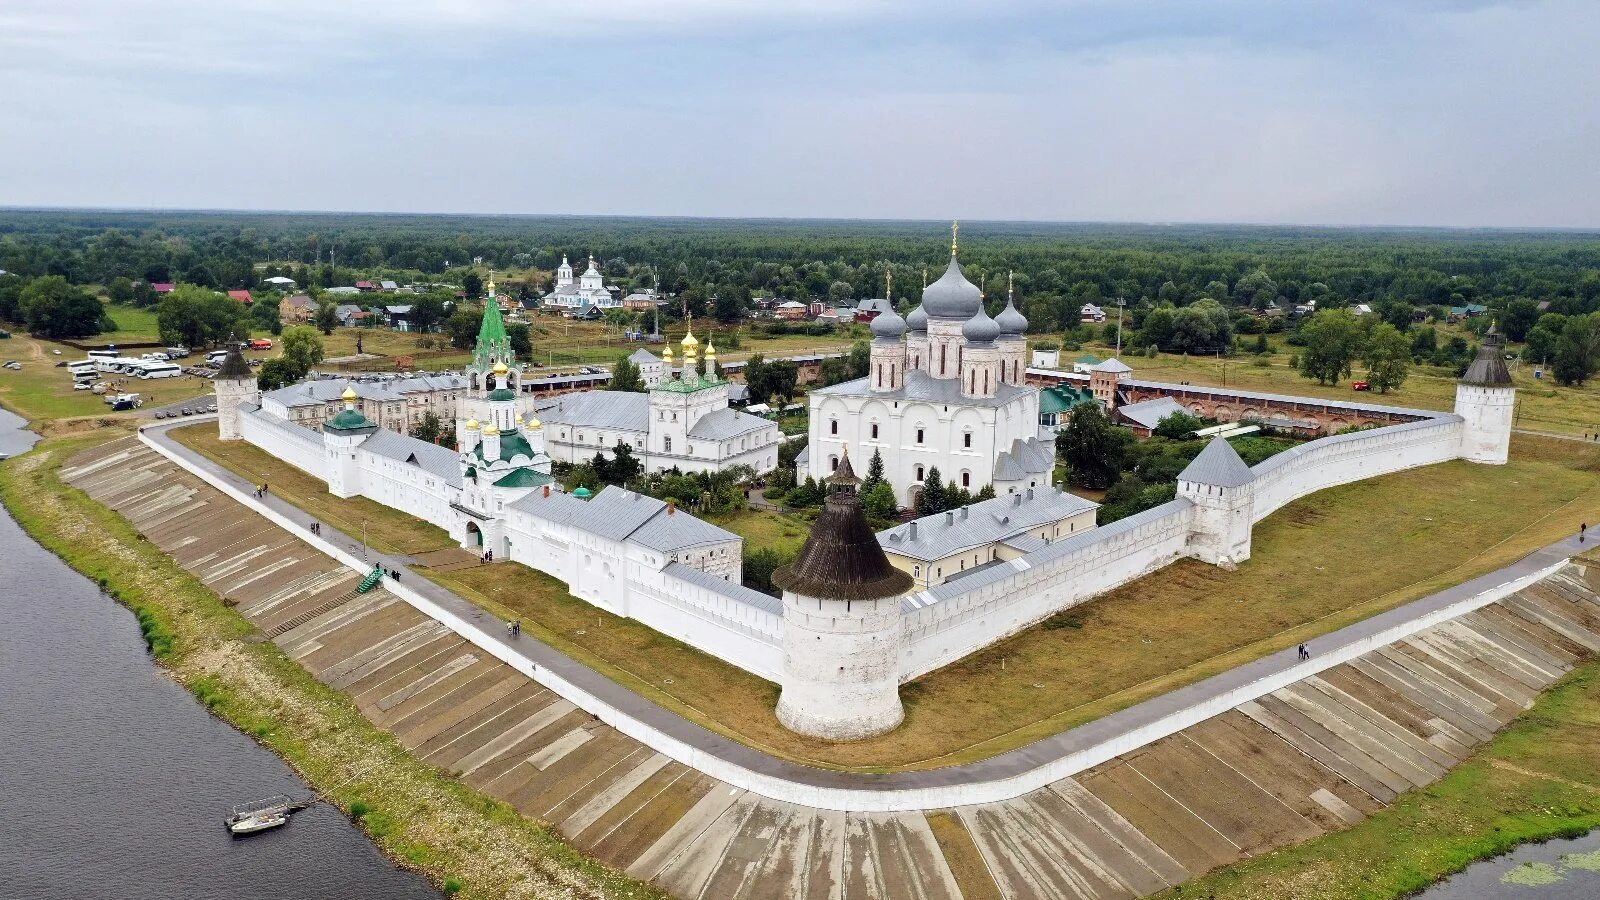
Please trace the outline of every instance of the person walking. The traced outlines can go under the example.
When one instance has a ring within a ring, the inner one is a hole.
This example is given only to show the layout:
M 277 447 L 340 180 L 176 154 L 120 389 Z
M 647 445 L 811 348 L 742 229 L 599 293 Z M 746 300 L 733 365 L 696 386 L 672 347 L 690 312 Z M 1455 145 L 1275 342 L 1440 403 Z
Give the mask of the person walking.
M 1304 661 L 1309 660 L 1310 654 L 1305 644 L 1300 644 L 1298 648 L 1298 657 L 1299 661 Z
M 1584 542 L 1586 535 L 1587 523 L 1580 523 L 1580 542 Z

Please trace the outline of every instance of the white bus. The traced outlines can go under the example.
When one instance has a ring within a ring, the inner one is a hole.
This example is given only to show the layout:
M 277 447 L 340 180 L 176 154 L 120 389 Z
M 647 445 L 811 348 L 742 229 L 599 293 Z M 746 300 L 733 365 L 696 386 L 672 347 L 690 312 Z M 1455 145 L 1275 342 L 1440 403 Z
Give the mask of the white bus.
M 182 374 L 181 366 L 168 362 L 157 362 L 142 367 L 137 376 L 143 379 L 177 377 Z
M 98 372 L 97 361 L 92 359 L 70 361 L 67 365 L 67 369 L 74 378 L 84 375 L 91 375 Z
M 91 359 L 114 359 L 119 356 L 119 352 L 115 350 L 92 350 L 87 352 L 87 356 Z

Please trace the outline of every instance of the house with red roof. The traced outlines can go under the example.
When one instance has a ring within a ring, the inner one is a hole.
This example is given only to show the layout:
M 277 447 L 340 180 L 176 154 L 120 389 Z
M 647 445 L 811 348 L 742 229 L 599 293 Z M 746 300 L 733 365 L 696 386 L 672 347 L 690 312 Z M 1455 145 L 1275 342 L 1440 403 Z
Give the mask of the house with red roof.
M 169 282 L 154 282 L 149 286 L 158 294 L 167 294 L 172 292 L 175 288 L 175 283 Z
M 249 305 L 253 303 L 253 298 L 248 290 L 230 290 L 226 292 L 228 297 L 245 305 Z
M 373 282 L 366 280 L 359 280 L 354 283 L 354 287 L 363 292 L 370 292 L 376 290 L 376 286 Z

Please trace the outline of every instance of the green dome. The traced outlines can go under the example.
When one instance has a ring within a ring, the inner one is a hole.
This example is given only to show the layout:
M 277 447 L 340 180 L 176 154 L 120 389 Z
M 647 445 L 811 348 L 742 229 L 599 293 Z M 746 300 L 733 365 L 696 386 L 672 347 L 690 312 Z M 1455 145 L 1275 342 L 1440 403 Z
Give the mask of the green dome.
M 488 399 L 492 401 L 514 401 L 517 396 L 515 392 L 506 388 L 498 388 L 488 394 Z
M 324 431 L 349 432 L 366 429 L 376 429 L 376 425 L 359 412 L 353 409 L 345 409 L 338 413 L 324 425 Z
M 592 492 L 588 489 L 586 487 L 580 486 L 573 493 L 573 497 L 580 499 L 588 499 L 593 496 Z

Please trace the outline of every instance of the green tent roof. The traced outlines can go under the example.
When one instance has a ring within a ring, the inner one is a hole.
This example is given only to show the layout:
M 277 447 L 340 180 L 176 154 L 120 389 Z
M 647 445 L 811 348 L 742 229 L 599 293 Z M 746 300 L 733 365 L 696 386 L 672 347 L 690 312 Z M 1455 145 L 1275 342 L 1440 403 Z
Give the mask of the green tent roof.
M 505 327 L 497 299 L 490 298 L 485 301 L 484 312 L 476 345 L 474 349 L 473 368 L 485 371 L 489 370 L 498 361 L 505 361 L 509 364 L 512 357 Z
M 1040 414 L 1060 413 L 1067 411 L 1083 403 L 1093 401 L 1093 393 L 1088 390 L 1081 390 L 1069 385 L 1056 385 L 1042 391 L 1040 397 Z
M 1085 353 L 1076 360 L 1077 363 L 1089 365 L 1093 365 L 1101 362 L 1100 358 L 1090 353 Z
M 488 399 L 492 401 L 514 401 L 517 396 L 515 392 L 507 388 L 498 388 L 488 394 Z
M 536 471 L 530 468 L 520 468 L 514 470 L 495 482 L 495 486 L 506 487 L 537 487 L 552 483 L 554 479 L 550 476 Z
M 518 431 L 510 431 L 500 433 L 499 456 L 492 460 L 485 456 L 484 443 L 480 441 L 474 451 L 478 458 L 486 462 L 492 462 L 496 460 L 509 461 L 519 455 L 531 458 L 535 455 L 526 437 Z

